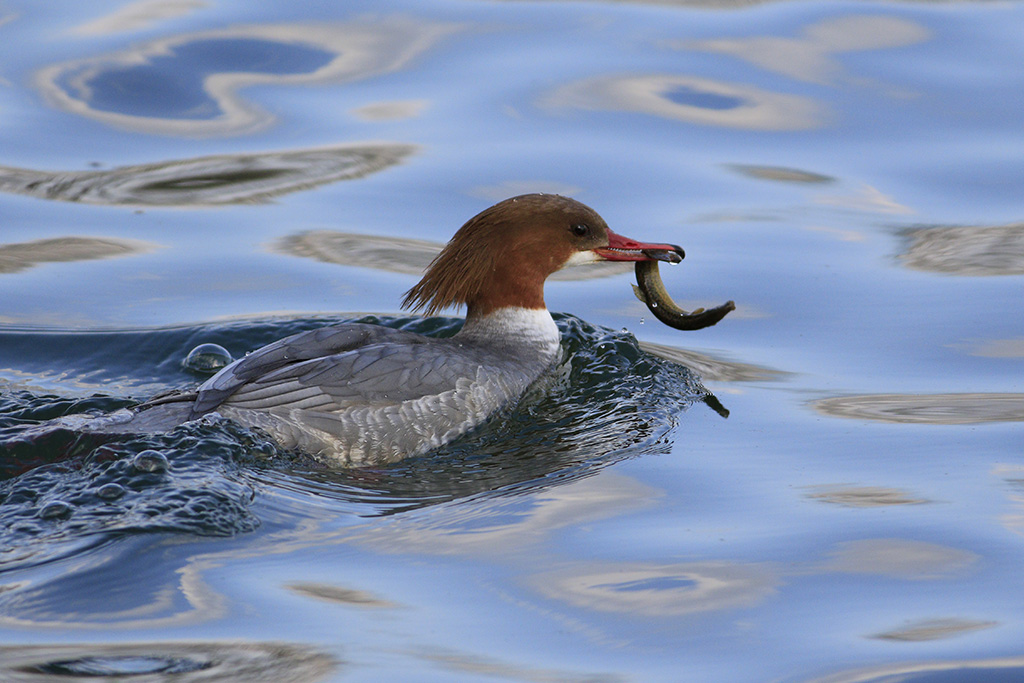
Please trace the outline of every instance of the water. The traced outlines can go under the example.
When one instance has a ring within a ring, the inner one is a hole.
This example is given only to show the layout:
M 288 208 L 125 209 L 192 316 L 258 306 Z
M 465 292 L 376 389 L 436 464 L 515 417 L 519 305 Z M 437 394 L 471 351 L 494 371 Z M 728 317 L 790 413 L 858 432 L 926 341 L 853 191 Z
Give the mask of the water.
M 1017 2 L 693 3 L 53 3 L 0 7 L 0 496 L 0 680 L 264 680 L 771 681 L 999 681 L 1020 679 L 1024 492 L 1024 300 L 1022 8 Z M 450 335 L 458 320 L 402 318 L 397 303 L 439 246 L 469 217 L 496 200 L 526 191 L 564 192 L 594 206 L 623 235 L 683 245 L 688 258 L 661 275 L 685 310 L 735 300 L 738 308 L 712 329 L 684 333 L 661 326 L 631 294 L 628 270 L 574 271 L 546 288 L 572 361 L 518 407 L 436 454 L 380 470 L 330 471 L 232 424 L 211 419 L 164 435 L 102 441 L 48 425 L 64 414 L 109 412 L 169 389 L 192 387 L 208 375 L 185 359 L 199 344 L 218 344 L 234 356 L 295 331 L 372 314 L 372 321 Z

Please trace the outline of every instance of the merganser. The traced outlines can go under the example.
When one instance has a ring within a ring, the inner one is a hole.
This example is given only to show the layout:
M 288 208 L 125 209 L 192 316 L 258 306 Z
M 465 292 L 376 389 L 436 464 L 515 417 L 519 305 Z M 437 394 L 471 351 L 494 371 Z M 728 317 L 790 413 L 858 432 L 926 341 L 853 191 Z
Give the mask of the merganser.
M 137 407 L 128 419 L 103 431 L 158 431 L 213 413 L 264 431 L 285 448 L 296 448 L 334 464 L 348 466 L 378 465 L 425 453 L 459 437 L 517 398 L 560 358 L 560 334 L 545 304 L 543 290 L 546 277 L 566 266 L 606 260 L 615 261 L 679 260 L 684 252 L 675 245 L 642 243 L 615 234 L 594 210 L 568 197 L 531 193 L 502 201 L 468 220 L 432 262 L 421 281 L 406 293 L 402 307 L 432 315 L 449 306 L 466 306 L 465 324 L 452 338 L 436 338 L 372 324 L 344 323 L 296 334 L 266 346 L 226 366 L 195 391 L 159 398 Z

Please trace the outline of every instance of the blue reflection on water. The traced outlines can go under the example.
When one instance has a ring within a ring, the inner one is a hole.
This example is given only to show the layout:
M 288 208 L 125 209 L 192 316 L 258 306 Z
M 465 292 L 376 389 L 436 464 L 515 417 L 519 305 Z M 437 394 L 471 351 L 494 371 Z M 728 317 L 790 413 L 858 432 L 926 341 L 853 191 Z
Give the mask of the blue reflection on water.
M 259 73 L 282 75 L 313 72 L 329 63 L 336 55 L 327 51 L 307 46 L 247 38 L 193 40 L 175 47 L 171 54 L 152 57 L 144 64 L 104 69 L 76 84 L 83 74 L 73 70 L 59 78 L 59 85 L 67 91 L 80 90 L 89 93 L 87 99 L 93 109 L 136 116 L 201 120 L 213 118 L 221 113 L 220 107 L 204 90 L 202 82 L 211 75 L 234 72 Z
M 660 577 L 645 578 L 627 582 L 608 584 L 598 584 L 593 587 L 599 589 L 606 589 L 620 592 L 643 591 L 662 591 L 694 588 L 698 582 L 679 576 L 658 576 Z
M 647 451 L 602 469 L 561 467 L 593 441 L 593 418 L 560 443 L 535 418 L 553 415 L 542 401 L 517 414 L 542 447 L 503 452 L 514 419 L 497 422 L 469 444 L 488 448 L 488 457 L 454 446 L 442 462 L 425 458 L 384 472 L 281 471 L 192 453 L 192 434 L 165 444 L 171 469 L 165 478 L 119 471 L 112 464 L 76 472 L 73 458 L 58 480 L 65 487 L 18 486 L 6 509 L 30 498 L 87 496 L 67 517 L 31 516 L 21 529 L 55 534 L 22 546 L 51 563 L 6 579 L 4 638 L 26 643 L 97 638 L 74 623 L 105 623 L 104 638 L 180 638 L 170 617 L 207 614 L 206 629 L 247 639 L 305 638 L 367 663 L 363 678 L 404 680 L 409 672 L 431 670 L 438 681 L 499 673 L 510 680 L 1000 680 L 978 657 L 1000 657 L 1008 678 L 1021 668 L 1020 567 L 1024 562 L 1020 413 L 992 409 L 1021 397 L 1021 3 L 717 3 L 730 11 L 697 10 L 680 3 L 362 3 L 361 10 L 415 12 L 414 22 L 458 22 L 467 29 L 413 59 L 385 59 L 355 81 L 263 91 L 278 128 L 203 128 L 215 114 L 202 82 L 214 73 L 299 73 L 314 69 L 342 38 L 314 46 L 222 27 L 349 22 L 361 9 L 336 3 L 211 3 L 152 32 L 76 36 L 54 49 L 64 26 L 38 12 L 0 24 L 5 100 L 0 108 L 0 165 L 70 171 L 22 175 L 0 196 L 0 322 L 61 329 L 199 323 L 203 338 L 176 337 L 178 354 L 161 353 L 168 333 L 14 337 L 0 353 L 0 378 L 16 387 L 6 397 L 11 428 L 70 410 L 108 410 L 161 388 L 199 381 L 179 368 L 181 352 L 217 340 L 237 355 L 267 340 L 258 329 L 210 339 L 210 320 L 285 311 L 393 311 L 414 275 L 334 264 L 317 253 L 274 253 L 268 246 L 307 229 L 440 241 L 489 201 L 531 190 L 566 188 L 634 238 L 680 242 L 689 254 L 666 287 L 684 304 L 735 299 L 741 307 L 719 327 L 689 337 L 662 328 L 630 297 L 628 276 L 548 286 L 548 305 L 644 339 L 786 371 L 778 375 L 707 376 L 733 414 L 725 421 L 707 409 L 688 410 L 660 455 Z M 231 536 L 152 532 L 153 517 L 134 526 L 145 531 L 101 547 L 73 530 L 110 510 L 168 512 L 176 486 L 188 485 L 215 496 L 206 509 L 229 521 L 260 520 L 253 530 Z M 279 169 L 341 143 L 395 139 L 416 148 L 343 182 L 289 183 L 286 194 L 265 192 L 266 151 L 282 150 Z M 677 559 L 721 569 L 711 578 L 751 577 L 759 603 L 650 617 L 641 611 L 658 600 L 686 600 L 712 584 L 691 585 Z M 812 103 L 816 127 L 740 130 L 715 124 L 785 94 Z M 159 249 L 117 258 L 29 260 L 24 250 L 71 234 L 93 242 L 140 240 Z M 403 607 L 386 613 L 281 591 L 288 583 L 319 582 Z M 33 71 L 61 61 L 60 91 L 79 98 L 49 109 L 29 85 Z M 87 188 L 104 206 L 40 200 L 65 198 L 90 161 L 111 181 Z M 552 111 L 545 96 L 574 82 L 617 87 Z M 59 435 L 16 452 L 49 461 L 56 448 L 76 445 Z M 527 467 L 547 484 L 485 493 Z M 223 439 L 229 452 L 249 452 L 240 434 L 209 427 L 198 435 Z M 538 571 L 559 577 L 576 599 L 537 589 Z M 225 171 L 198 173 L 192 161 L 236 154 Z M 248 203 L 209 206 L 246 178 Z M 176 116 L 181 129 L 145 128 L 140 119 Z M 966 425 L 942 424 L 983 407 L 989 421 Z M 119 127 L 110 112 L 132 112 L 142 136 Z M 187 174 L 149 175 L 190 159 Z M 113 589 L 134 577 L 141 599 Z M 386 55 L 410 39 L 384 40 Z M 959 628 L 919 628 L 946 619 Z M 122 613 L 99 602 L 116 595 Z M 603 436 L 625 431 L 614 419 Z
M 715 93 L 699 91 L 685 86 L 678 86 L 662 94 L 665 98 L 677 104 L 715 110 L 724 110 L 735 109 L 744 103 L 742 99 Z

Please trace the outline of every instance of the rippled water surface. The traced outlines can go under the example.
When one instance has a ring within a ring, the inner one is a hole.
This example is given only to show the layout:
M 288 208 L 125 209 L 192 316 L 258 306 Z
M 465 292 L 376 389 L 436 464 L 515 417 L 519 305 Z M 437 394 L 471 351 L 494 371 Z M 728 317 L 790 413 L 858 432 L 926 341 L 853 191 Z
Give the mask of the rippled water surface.
M 1011 681 L 1024 674 L 1024 202 L 1024 5 L 1010 2 L 238 2 L 143 0 L 137 2 L 0 3 L 0 680 L 277 681 Z M 496 200 L 532 190 L 567 193 L 595 207 L 618 233 L 683 245 L 688 258 L 662 276 L 684 309 L 736 300 L 738 309 L 713 328 L 683 333 L 659 324 L 632 294 L 630 270 L 609 266 L 561 273 L 546 289 L 564 339 L 565 362 L 518 404 L 441 451 L 385 468 L 334 471 L 225 420 L 205 419 L 164 434 L 120 438 L 82 435 L 61 417 L 103 414 L 205 379 L 183 361 L 198 344 L 218 343 L 235 357 L 291 333 L 355 318 L 445 336 L 459 327 L 455 316 L 423 320 L 399 312 L 399 298 L 461 223 Z

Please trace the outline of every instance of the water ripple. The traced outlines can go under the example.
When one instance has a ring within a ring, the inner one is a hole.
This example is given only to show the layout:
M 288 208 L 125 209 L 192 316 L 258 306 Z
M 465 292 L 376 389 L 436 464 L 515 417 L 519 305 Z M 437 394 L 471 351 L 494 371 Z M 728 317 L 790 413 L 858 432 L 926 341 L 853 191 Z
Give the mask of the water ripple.
M 684 122 L 751 130 L 802 130 L 820 127 L 824 122 L 823 107 L 809 97 L 772 92 L 752 86 L 679 74 L 648 74 L 644 75 L 611 75 L 572 83 L 559 89 L 545 100 L 546 104 L 556 107 L 569 107 L 587 110 L 638 112 Z
M 52 200 L 102 205 L 166 206 L 210 206 L 266 202 L 274 197 L 339 181 L 361 178 L 399 163 L 416 150 L 415 145 L 380 143 L 376 144 L 352 144 L 262 153 L 217 155 L 120 167 L 108 170 L 80 171 L 48 171 L 0 166 L 0 191 Z
M 67 416 L 105 413 L 133 404 L 132 398 L 100 395 L 71 398 L 12 389 L 0 394 L 0 448 L 6 481 L 0 482 L 0 566 L 7 570 L 44 563 L 118 536 L 159 531 L 218 537 L 248 532 L 261 524 L 251 507 L 259 489 L 266 485 L 291 489 L 358 516 L 389 514 L 479 494 L 505 496 L 576 480 L 628 456 L 667 452 L 678 414 L 693 404 L 712 399 L 695 374 L 683 366 L 645 354 L 631 334 L 594 327 L 572 316 L 558 316 L 566 353 L 564 362 L 517 403 L 467 436 L 432 453 L 380 469 L 332 470 L 301 454 L 284 452 L 265 436 L 220 418 L 204 418 L 159 435 L 116 436 L 75 433 Z M 65 365 L 62 386 L 88 385 L 76 374 L 94 378 L 125 374 L 120 364 L 139 365 L 121 352 L 129 346 L 150 359 L 146 388 L 179 388 L 199 381 L 180 362 L 199 340 L 221 344 L 238 356 L 275 338 L 325 324 L 321 319 L 242 323 L 150 331 L 141 345 L 139 333 L 104 333 L 108 341 L 79 365 Z M 75 335 L 18 333 L 9 336 L 37 363 L 52 363 L 47 354 L 65 357 Z M 463 321 L 443 318 L 370 318 L 362 319 L 438 336 L 453 335 Z
M 343 24 L 279 24 L 244 26 L 180 35 L 145 43 L 121 52 L 51 65 L 36 73 L 36 85 L 52 106 L 114 126 L 156 134 L 194 137 L 236 135 L 255 132 L 274 123 L 275 117 L 238 95 L 239 90 L 252 85 L 290 85 L 353 81 L 398 70 L 458 27 L 452 25 L 395 17 L 374 22 Z
M 894 423 L 958 425 L 1024 421 L 1024 393 L 949 393 L 945 394 L 880 394 L 847 396 L 822 399 L 812 403 L 813 408 L 822 414 L 838 417 Z
M 904 265 L 911 269 L 965 276 L 1024 275 L 1024 223 L 1013 223 L 1008 225 L 982 226 L 925 227 L 906 230 L 904 236 L 910 241 L 907 250 L 899 256 Z
M 263 642 L 228 642 L 205 641 L 172 643 L 154 642 L 133 642 L 113 644 L 60 644 L 22 645 L 0 648 L 0 677 L 11 683 L 38 683 L 57 680 L 129 679 L 141 683 L 153 683 L 172 679 L 180 683 L 243 680 L 253 683 L 299 681 L 311 683 L 324 679 L 337 669 L 338 662 L 332 657 L 308 647 L 285 643 Z
M 160 247 L 156 244 L 132 239 L 67 236 L 16 243 L 0 244 L 0 274 L 16 273 L 44 263 L 74 262 L 114 258 L 151 252 Z

